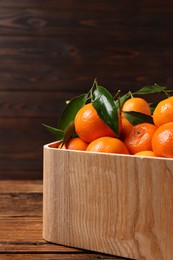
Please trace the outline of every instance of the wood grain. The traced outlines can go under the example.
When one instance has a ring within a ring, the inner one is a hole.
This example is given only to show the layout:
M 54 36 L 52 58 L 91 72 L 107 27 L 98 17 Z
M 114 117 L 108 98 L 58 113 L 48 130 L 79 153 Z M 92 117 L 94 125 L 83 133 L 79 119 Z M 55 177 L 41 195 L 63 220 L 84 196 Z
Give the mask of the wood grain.
M 141 158 L 130 156 L 122 156 L 106 154 L 100 154 L 88 152 L 75 152 L 62 150 L 45 146 L 44 151 L 44 180 L 43 235 L 46 240 L 68 245 L 117 255 L 130 258 L 151 260 L 160 259 L 164 260 L 171 259 L 173 243 L 173 220 L 172 216 L 173 212 L 173 174 L 172 169 L 173 163 L 173 159 L 163 159 Z
M 62 0 L 58 1 L 54 0 L 50 0 L 49 3 L 47 1 L 37 0 L 38 1 L 30 0 L 32 1 L 24 0 L 16 0 L 10 1 L 1 0 L 0 7 L 18 7 L 20 6 L 21 8 L 26 7 L 41 8 L 46 8 L 48 7 L 53 9 L 53 7 L 57 8 L 58 9 L 70 9 L 75 6 L 74 5 L 73 1 L 69 0 L 64 1 Z M 144 0 L 139 1 L 141 2 L 135 2 L 133 3 L 135 7 L 147 8 L 156 7 L 160 7 L 164 8 L 167 7 L 171 8 L 173 4 L 171 0 L 167 0 L 166 2 L 162 0 L 154 0 L 147 2 Z M 94 9 L 95 11 L 100 10 L 104 10 L 109 7 L 113 6 L 115 2 L 112 0 L 109 1 L 109 6 L 106 1 L 100 0 L 98 1 L 92 1 L 92 3 L 97 3 L 98 5 L 99 6 L 91 5 L 91 1 L 87 1 L 85 4 L 86 9 Z M 129 8 L 132 7 L 132 3 L 120 0 L 116 2 L 116 6 L 125 8 Z M 76 0 L 76 4 L 77 3 L 75 7 L 80 10 L 83 6 L 83 4 L 80 0 Z
M 42 195 L 43 189 L 42 183 L 43 184 L 41 180 L 15 180 L 17 181 L 11 180 L 0 180 L 0 193 L 1 195 L 11 193 L 19 193 L 17 194 L 23 193 L 21 194 L 25 193 L 26 195 L 29 193 L 41 193 Z
M 0 180 L 0 254 L 0 259 L 49 259 L 121 259 L 113 256 L 87 251 L 46 242 L 42 237 L 42 188 L 42 181 L 34 180 L 36 181 L 26 180 Z
M 16 180 L 11 181 L 7 180 L 1 180 L 0 183 L 0 206 L 1 204 L 0 216 L 1 218 L 8 217 L 26 217 L 30 216 L 34 217 L 38 216 L 42 216 L 42 181 L 37 180 L 33 181 L 25 180 L 16 181 Z
M 159 27 L 160 29 L 160 33 L 164 33 L 164 28 L 166 29 L 166 33 L 170 30 L 171 32 L 171 26 L 170 21 L 173 4 L 171 4 L 171 9 L 169 3 L 165 3 L 165 8 L 158 5 L 150 7 L 142 7 L 142 5 L 133 3 L 133 5 L 120 5 L 113 3 L 110 5 L 106 5 L 106 1 L 100 1 L 101 5 L 96 4 L 96 2 L 91 5 L 85 2 L 81 4 L 76 0 L 75 5 L 72 3 L 68 6 L 65 4 L 61 4 L 61 8 L 55 5 L 53 9 L 49 3 L 49 8 L 44 7 L 40 8 L 35 6 L 23 9 L 19 4 L 17 8 L 11 7 L 1 8 L 0 13 L 0 32 L 6 35 L 12 34 L 21 35 L 45 35 L 55 36 L 56 35 L 73 35 L 78 33 L 91 35 L 103 33 L 103 32 L 107 35 L 113 35 L 120 32 L 125 34 L 124 37 L 131 34 L 144 36 L 149 33 L 155 32 L 155 34 L 159 34 Z M 165 15 L 165 19 L 161 20 L 159 15 Z M 135 31 L 128 31 L 128 28 L 132 29 L 133 26 Z M 81 8 L 85 8 L 85 12 L 80 12 Z M 103 19 L 104 15 L 110 19 Z M 150 32 L 146 32 L 148 28 Z M 68 28 L 72 29 L 69 32 Z
M 1 124 L 0 133 L 0 141 L 1 145 L 0 150 L 0 178 L 5 176 L 5 179 L 8 174 L 12 175 L 12 172 L 17 173 L 18 177 L 26 179 L 25 175 L 27 175 L 29 179 L 32 176 L 35 180 L 34 175 L 40 178 L 42 177 L 42 167 L 43 161 L 42 157 L 43 155 L 42 148 L 46 140 L 55 140 L 55 136 L 51 135 L 42 125 L 42 123 L 46 123 L 49 125 L 56 126 L 57 120 L 56 118 L 39 118 L 35 117 L 27 118 L 15 118 L 0 118 L 0 126 Z
M 23 91 L 25 92 L 19 91 L 15 91 L 12 97 L 11 92 L 7 91 L 0 91 L 0 116 L 1 120 L 9 118 L 34 118 L 32 119 L 39 118 L 44 120 L 48 118 L 55 118 L 55 124 L 58 125 L 58 120 L 66 104 L 66 101 L 71 99 L 80 93 L 74 92 L 69 92 L 71 91 L 65 92 L 56 92 L 42 91 L 44 92 L 36 91 Z M 89 92 L 89 86 L 88 89 Z
M 13 39 L 4 36 L 0 38 L 0 46 L 1 50 L 0 57 L 2 61 L 0 65 L 0 89 L 5 91 L 28 90 L 32 91 L 37 90 L 57 91 L 76 92 L 88 91 L 92 84 L 96 76 L 100 82 L 113 91 L 120 89 L 124 91 L 136 89 L 144 85 L 156 83 L 164 84 L 171 88 L 173 80 L 171 71 L 173 51 L 172 52 L 173 41 L 170 36 L 165 44 L 165 31 L 163 35 L 159 34 L 160 40 L 160 45 L 158 45 L 158 40 L 157 36 L 153 37 L 153 32 L 151 36 L 137 35 L 132 36 L 125 34 L 126 36 L 116 35 L 109 37 L 105 37 L 99 34 L 94 42 L 92 37 L 82 37 L 82 39 L 68 36 L 55 37 L 50 39 L 47 37 L 18 37 Z M 148 36 L 151 42 L 148 42 Z M 110 39 L 112 44 L 110 46 Z
M 125 258 L 115 257 L 107 255 L 93 254 L 86 254 L 88 253 L 84 254 L 86 255 L 78 253 L 76 254 L 70 253 L 72 254 L 60 254 L 62 253 L 54 254 L 48 254 L 50 253 L 44 254 L 40 254 L 31 253 L 23 255 L 19 254 L 1 254 L 2 259 L 5 260 L 12 260 L 10 259 L 19 260 L 24 260 L 22 259 L 28 260 L 32 260 L 32 259 L 36 260 L 40 260 L 44 259 L 49 260 L 57 260 L 55 259 L 64 260 L 72 260 L 70 259 L 79 260 L 87 260 L 92 259 L 90 260 L 103 259 L 109 259 L 122 260 L 126 260 Z

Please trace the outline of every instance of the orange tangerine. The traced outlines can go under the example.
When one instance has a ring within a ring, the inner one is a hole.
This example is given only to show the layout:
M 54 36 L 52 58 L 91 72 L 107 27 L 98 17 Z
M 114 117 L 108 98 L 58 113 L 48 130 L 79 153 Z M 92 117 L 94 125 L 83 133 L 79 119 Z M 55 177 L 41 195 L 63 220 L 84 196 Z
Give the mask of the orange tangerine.
M 143 123 L 141 124 L 140 124 L 133 126 L 129 133 L 126 137 L 124 141 L 125 144 L 131 154 L 135 154 L 141 151 L 148 150 L 152 150 L 152 139 L 153 135 L 157 128 L 155 125 L 147 123 Z
M 129 152 L 127 148 L 123 142 L 117 138 L 107 137 L 103 137 L 99 138 L 90 143 L 87 148 L 86 151 L 99 152 L 111 153 L 124 154 L 129 154 Z
M 87 143 L 78 137 L 74 138 L 72 138 L 67 141 L 62 147 L 62 149 L 78 150 L 82 150 L 85 151 L 87 149 L 88 143 Z M 61 148 L 61 144 L 60 143 L 59 148 Z
M 76 132 L 79 137 L 86 142 L 90 143 L 91 142 L 96 139 L 100 137 L 106 136 L 115 137 L 115 134 L 113 130 L 100 118 L 92 104 L 93 103 L 90 103 L 85 105 L 77 112 L 74 122 Z
M 127 120 L 123 112 L 129 111 L 133 111 L 143 113 L 149 115 L 151 115 L 151 110 L 149 105 L 145 99 L 137 97 L 133 97 L 125 101 L 122 107 L 122 128 L 121 135 L 123 139 L 127 134 L 128 134 L 131 129 L 133 125 Z
M 143 156 L 156 157 L 156 154 L 152 151 L 142 151 L 137 153 L 136 152 L 135 156 Z
M 155 109 L 153 113 L 153 119 L 154 123 L 156 126 L 160 126 L 166 123 L 173 121 L 173 96 L 168 98 L 167 98 L 159 102 Z
M 159 156 L 164 157 L 173 158 L 173 122 L 169 122 L 165 124 L 164 124 L 159 127 L 158 128 L 155 132 L 152 139 L 152 148 L 156 155 Z

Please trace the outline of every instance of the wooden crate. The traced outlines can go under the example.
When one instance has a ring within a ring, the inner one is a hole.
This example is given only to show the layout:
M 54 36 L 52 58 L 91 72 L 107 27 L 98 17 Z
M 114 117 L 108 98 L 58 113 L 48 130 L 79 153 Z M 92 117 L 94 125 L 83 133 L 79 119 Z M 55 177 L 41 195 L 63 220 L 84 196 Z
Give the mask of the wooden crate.
M 56 149 L 57 143 L 53 143 L 44 146 L 44 190 L 43 223 L 43 237 L 48 241 L 69 246 L 97 251 L 134 259 L 159 260 L 169 260 L 173 259 L 173 160 L 169 159 L 145 157 L 142 158 L 133 156 L 75 151 Z

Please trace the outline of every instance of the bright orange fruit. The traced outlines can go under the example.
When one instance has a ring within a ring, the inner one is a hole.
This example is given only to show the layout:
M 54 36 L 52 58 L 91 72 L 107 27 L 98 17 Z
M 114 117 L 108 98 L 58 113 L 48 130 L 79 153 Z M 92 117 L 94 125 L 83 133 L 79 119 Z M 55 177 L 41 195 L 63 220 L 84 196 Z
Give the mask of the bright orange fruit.
M 99 152 L 111 153 L 124 154 L 129 154 L 129 152 L 127 148 L 123 142 L 117 138 L 107 137 L 103 137 L 99 138 L 90 143 L 87 148 L 86 151 Z
M 135 154 L 138 152 L 146 150 L 152 150 L 152 143 L 151 145 L 153 135 L 157 128 L 155 125 L 147 123 L 144 123 L 133 126 L 132 128 L 126 137 L 124 141 L 125 144 L 131 154 Z
M 122 123 L 121 132 L 120 136 L 123 141 L 124 139 L 128 134 L 132 128 L 133 126 L 128 120 L 127 118 L 126 120 L 126 118 L 122 112 L 122 118 L 121 119 Z
M 86 142 L 90 143 L 91 142 L 96 139 L 100 137 L 106 136 L 115 137 L 115 134 L 111 128 L 100 118 L 92 104 L 93 103 L 90 103 L 85 105 L 77 112 L 74 122 L 76 132 L 79 137 Z
M 156 157 L 156 154 L 152 151 L 142 151 L 137 153 L 136 152 L 135 156 L 143 156 Z
M 169 98 L 167 98 L 159 102 L 155 109 L 153 113 L 153 119 L 154 123 L 156 126 L 160 126 L 164 124 L 172 121 L 173 123 L 173 96 Z
M 122 107 L 122 127 L 121 134 L 122 138 L 126 138 L 125 137 L 129 132 L 133 126 L 125 117 L 123 112 L 130 111 L 140 112 L 149 115 L 151 115 L 151 110 L 149 105 L 145 99 L 137 97 L 133 97 L 125 101 Z
M 159 127 L 158 128 L 155 132 L 152 139 L 152 148 L 156 155 L 159 156 L 164 157 L 173 158 L 173 122 L 169 122 L 165 124 L 164 124 Z
M 149 105 L 145 99 L 137 97 L 133 97 L 131 98 L 126 100 L 123 105 L 122 107 L 122 111 L 135 111 L 143 113 L 149 115 L 151 115 L 151 110 Z
M 67 141 L 62 147 L 62 149 L 78 150 L 82 150 L 85 151 L 88 145 L 88 143 L 87 143 L 78 137 L 74 138 L 72 138 Z M 59 147 L 60 149 L 61 147 L 61 143 Z

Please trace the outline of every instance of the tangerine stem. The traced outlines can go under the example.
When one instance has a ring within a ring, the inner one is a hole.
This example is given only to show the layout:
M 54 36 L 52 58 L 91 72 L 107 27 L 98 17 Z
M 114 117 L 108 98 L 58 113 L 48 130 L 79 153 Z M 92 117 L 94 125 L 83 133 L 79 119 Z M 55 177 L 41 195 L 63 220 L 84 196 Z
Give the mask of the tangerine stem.
M 89 99 L 93 100 L 93 92 L 95 87 L 98 86 L 97 79 L 95 78 L 91 88 L 89 92 Z
M 133 94 L 130 90 L 129 93 L 131 97 L 132 99 L 133 97 L 134 92 Z

